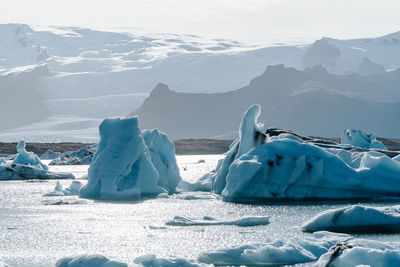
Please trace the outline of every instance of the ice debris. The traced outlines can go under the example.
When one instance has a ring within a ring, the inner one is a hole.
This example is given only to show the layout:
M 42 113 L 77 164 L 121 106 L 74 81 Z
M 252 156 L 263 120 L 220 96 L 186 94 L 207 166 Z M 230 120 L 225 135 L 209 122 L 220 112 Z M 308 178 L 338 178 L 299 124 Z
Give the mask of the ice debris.
M 246 217 L 234 220 L 217 220 L 213 217 L 205 216 L 201 219 L 195 219 L 186 217 L 176 216 L 171 220 L 166 222 L 166 225 L 173 226 L 198 226 L 221 225 L 232 225 L 244 227 L 263 225 L 266 225 L 270 223 L 268 216 L 262 216 Z

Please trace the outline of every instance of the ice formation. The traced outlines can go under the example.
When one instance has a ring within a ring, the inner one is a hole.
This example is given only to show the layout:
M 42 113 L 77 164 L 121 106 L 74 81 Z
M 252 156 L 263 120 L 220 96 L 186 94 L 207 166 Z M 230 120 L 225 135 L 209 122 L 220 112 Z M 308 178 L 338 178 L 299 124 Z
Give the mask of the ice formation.
M 135 267 L 205 267 L 210 265 L 199 263 L 194 262 L 196 261 L 180 258 L 160 258 L 155 255 L 151 254 L 141 256 L 134 259 L 134 264 L 131 265 L 102 255 L 94 254 L 92 255 L 82 255 L 74 257 L 66 257 L 58 260 L 55 267 L 126 267 L 130 266 Z
M 292 135 L 281 135 L 269 138 L 266 144 L 256 147 L 232 163 L 228 173 L 226 186 L 222 193 L 223 199 L 227 201 L 252 201 L 266 199 L 339 199 L 370 198 L 382 196 L 399 196 L 400 174 L 400 163 L 383 154 L 374 151 L 362 152 L 353 152 L 341 149 L 331 148 L 321 148 Z
M 13 162 L 9 163 L 4 160 L 0 160 L 0 180 L 14 180 L 37 179 L 71 179 L 75 178 L 72 174 L 68 173 L 59 173 L 49 172 L 47 165 L 46 165 L 40 161 L 39 157 L 32 152 L 27 152 L 25 148 L 25 141 L 20 141 L 17 145 L 17 151 L 18 153 Z
M 97 144 L 93 144 L 82 148 L 77 151 L 67 152 L 61 153 L 48 164 L 50 165 L 85 165 L 90 164 L 97 149 Z M 50 152 L 48 152 L 52 150 L 48 150 L 45 155 L 49 153 L 49 156 L 54 155 L 54 154 Z
M 128 264 L 115 260 L 109 258 L 105 256 L 101 255 L 93 254 L 95 255 L 83 255 L 75 257 L 66 257 L 58 260 L 56 264 L 56 267 L 128 267 Z
M 304 137 L 291 132 L 277 129 L 268 129 L 265 134 L 261 132 L 262 125 L 257 123 L 257 119 L 260 114 L 260 105 L 253 105 L 244 114 L 240 128 L 240 138 L 232 144 L 224 159 L 218 163 L 215 173 L 206 174 L 195 183 L 180 183 L 184 189 L 203 190 L 207 189 L 222 195 L 223 200 L 232 202 L 259 201 L 270 199 L 351 199 L 370 198 L 386 196 L 400 196 L 400 163 L 396 152 L 386 151 L 377 151 L 337 144 L 335 142 Z
M 253 244 L 245 245 L 233 248 L 224 249 L 220 249 L 213 251 L 200 254 L 198 260 L 205 263 L 217 265 L 246 265 L 244 266 L 288 265 L 313 261 L 317 260 L 324 253 L 328 252 L 329 248 L 339 242 L 345 242 L 352 239 L 351 236 L 343 234 L 337 234 L 326 232 L 316 232 L 312 237 L 300 238 L 292 238 L 284 240 L 277 240 L 263 244 Z
M 400 232 L 400 206 L 376 207 L 371 207 L 360 205 L 354 205 L 336 209 L 332 209 L 322 212 L 303 224 L 302 230 L 311 232 L 324 230 L 338 232 L 344 232 L 349 233 L 353 232 L 362 233 L 370 233 L 372 232 L 377 233 Z
M 142 131 L 143 138 L 149 150 L 151 158 L 153 164 L 159 174 L 159 185 L 171 193 L 175 192 L 175 189 L 181 180 L 179 172 L 179 168 L 176 161 L 175 154 L 175 147 L 173 143 L 168 137 L 168 136 L 162 133 L 157 129 L 147 130 Z
M 261 112 L 261 106 L 256 104 L 249 107 L 244 114 L 241 122 L 239 134 L 239 139 L 234 141 L 231 145 L 224 159 L 221 159 L 218 164 L 214 173 L 207 174 L 200 178 L 199 181 L 194 184 L 184 186 L 184 188 L 191 188 L 197 190 L 210 190 L 215 193 L 221 194 L 226 185 L 226 179 L 231 164 L 242 155 L 246 153 L 254 147 L 265 142 L 265 135 L 263 132 L 263 124 L 258 124 L 257 120 Z
M 52 150 L 49 150 L 45 152 L 40 158 L 42 160 L 52 160 L 60 156 L 61 154 L 60 152 L 56 152 Z
M 48 170 L 48 169 L 47 165 L 46 165 L 40 161 L 40 159 L 37 155 L 32 152 L 27 152 L 25 148 L 25 141 L 23 140 L 18 142 L 16 149 L 17 151 L 17 155 L 12 163 L 17 164 L 31 166 L 39 169 Z
M 46 170 L 39 168 L 26 165 L 10 163 L 5 164 L 0 164 L 0 180 L 16 180 L 39 179 L 73 179 L 75 178 L 72 174 L 68 173 L 62 173 L 50 172 Z
M 269 217 L 265 216 L 246 217 L 234 220 L 229 220 L 225 221 L 217 220 L 214 218 L 206 216 L 201 219 L 194 219 L 186 217 L 176 216 L 171 220 L 167 222 L 166 221 L 166 225 L 173 226 L 196 226 L 219 225 L 232 225 L 244 227 L 263 225 L 270 224 Z
M 138 126 L 138 121 L 136 117 L 132 118 L 118 119 L 105 119 L 101 124 L 99 128 L 100 134 L 100 142 L 88 171 L 88 183 L 80 190 L 80 196 L 90 198 L 122 198 L 129 199 L 149 195 L 156 195 L 165 192 L 173 192 L 173 186 L 176 180 L 176 173 L 168 168 L 174 169 L 176 165 L 175 155 L 168 150 L 175 149 L 171 142 L 165 135 L 156 133 L 155 136 L 150 136 L 152 132 L 145 134 L 150 142 L 164 147 L 153 148 L 151 152 Z M 157 153 L 163 151 L 163 155 L 151 156 L 151 153 Z M 154 157 L 157 161 L 151 162 Z
M 79 192 L 82 187 L 83 186 L 81 182 L 77 181 L 72 181 L 72 182 L 69 187 L 65 188 L 62 185 L 58 180 L 55 187 L 55 189 L 51 192 L 44 195 L 45 196 L 66 196 L 79 195 Z
M 327 266 L 331 267 L 348 266 L 372 266 L 377 267 L 396 266 L 400 266 L 400 242 L 384 242 L 360 239 L 354 239 L 347 242 L 341 242 L 330 248 L 330 250 L 321 256 L 318 261 L 314 266 L 319 267 L 323 267 Z
M 377 140 L 374 134 L 370 133 L 368 134 L 362 131 L 358 130 L 351 129 L 347 129 L 342 133 L 341 140 L 341 144 L 349 145 L 362 148 L 369 149 L 378 149 L 387 150 L 387 149 L 383 143 Z

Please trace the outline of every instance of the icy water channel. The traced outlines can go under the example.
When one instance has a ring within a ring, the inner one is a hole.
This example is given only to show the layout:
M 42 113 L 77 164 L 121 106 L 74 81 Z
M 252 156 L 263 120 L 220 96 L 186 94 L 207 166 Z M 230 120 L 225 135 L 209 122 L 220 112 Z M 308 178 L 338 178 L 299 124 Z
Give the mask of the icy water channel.
M 170 256 L 196 259 L 200 253 L 218 248 L 231 247 L 243 244 L 269 241 L 278 238 L 310 235 L 299 230 L 300 225 L 309 218 L 324 210 L 348 205 L 350 203 L 277 203 L 258 205 L 249 205 L 226 203 L 221 201 L 218 196 L 208 193 L 182 193 L 170 197 L 131 202 L 111 202 L 84 200 L 77 197 L 46 197 L 42 195 L 53 191 L 56 181 L 1 181 L 0 186 L 0 260 L 12 266 L 54 266 L 58 258 L 88 253 L 100 253 L 130 263 L 135 257 L 145 254 L 154 254 L 164 257 Z M 270 216 L 270 225 L 250 227 L 226 226 L 166 226 L 164 223 L 176 216 L 199 218 L 207 216 L 226 220 L 255 215 L 260 216 Z M 192 180 L 213 169 L 221 155 L 196 155 L 194 156 L 177 156 L 183 179 Z M 88 166 L 50 166 L 52 171 L 72 171 L 78 178 L 86 174 Z M 400 235 L 357 235 L 366 238 L 387 241 L 400 241 Z M 378 203 L 365 203 L 378 206 L 400 204 L 393 202 L 380 202 Z M 60 200 L 69 202 L 69 205 L 51 205 Z M 72 180 L 60 181 L 64 185 L 69 185 Z

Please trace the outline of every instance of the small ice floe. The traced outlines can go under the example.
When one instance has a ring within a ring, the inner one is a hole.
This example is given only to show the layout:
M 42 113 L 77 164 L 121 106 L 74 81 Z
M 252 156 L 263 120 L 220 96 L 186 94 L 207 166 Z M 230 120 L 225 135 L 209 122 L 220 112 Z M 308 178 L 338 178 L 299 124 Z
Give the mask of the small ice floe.
M 58 260 L 56 264 L 56 267 L 128 267 L 128 264 L 125 263 L 117 260 L 112 259 L 102 255 L 94 254 L 92 255 L 82 255 L 74 257 L 66 257 Z
M 377 140 L 374 134 L 370 133 L 366 133 L 360 130 L 348 129 L 342 133 L 341 140 L 341 144 L 354 146 L 357 147 L 368 149 L 378 149 L 387 150 L 387 149 L 383 143 Z
M 201 219 L 194 219 L 186 217 L 176 216 L 171 220 L 166 222 L 166 225 L 173 226 L 197 226 L 220 225 L 232 225 L 244 227 L 263 225 L 270 224 L 269 217 L 265 217 L 261 216 L 257 217 L 246 217 L 234 220 L 217 220 L 211 217 L 205 216 Z
M 74 257 L 69 257 L 63 258 L 57 261 L 56 267 L 126 267 L 130 266 L 135 267 L 157 267 L 155 266 L 164 267 L 205 267 L 210 265 L 198 263 L 193 260 L 186 259 L 180 258 L 161 258 L 151 254 L 145 255 L 138 257 L 133 260 L 134 264 L 129 264 L 113 259 L 107 257 L 102 255 L 95 254 L 93 255 L 82 255 Z
M 328 267 L 351 266 L 372 266 L 377 267 L 400 266 L 400 242 L 384 242 L 360 239 L 355 239 L 347 242 L 340 242 L 329 249 L 329 251 L 322 255 L 314 266 L 319 267 L 323 267 L 330 266 Z
M 217 200 L 222 198 L 218 195 L 207 192 L 196 192 L 194 193 L 185 192 L 177 194 L 176 194 L 173 196 L 177 199 L 188 200 Z
M 336 209 L 332 209 L 322 212 L 303 224 L 302 227 L 303 231 L 311 232 L 324 230 L 337 232 L 352 233 L 395 233 L 400 232 L 400 205 L 384 207 L 373 207 L 361 205 L 354 205 Z
M 48 200 L 43 200 L 41 203 L 44 205 L 78 205 L 87 204 L 88 202 L 87 200 L 79 199 L 59 199 L 53 200 L 55 199 L 52 199 Z
M 55 187 L 55 188 L 52 192 L 42 195 L 45 196 L 68 196 L 79 195 L 79 192 L 82 187 L 83 186 L 81 182 L 77 181 L 72 181 L 72 182 L 69 187 L 68 187 L 64 189 L 62 185 L 58 180 Z
M 219 265 L 240 265 L 255 266 L 260 265 L 264 266 L 273 265 L 288 265 L 309 262 L 317 260 L 324 253 L 328 252 L 329 248 L 336 244 L 338 242 L 346 242 L 352 239 L 351 236 L 344 234 L 337 234 L 326 232 L 317 232 L 311 237 L 306 237 L 302 239 L 298 238 L 293 238 L 282 240 L 277 240 L 263 244 L 250 244 L 232 248 L 220 249 L 213 251 L 200 254 L 198 261 L 210 264 Z
M 38 156 L 32 152 L 27 152 L 25 148 L 25 141 L 20 141 L 17 145 L 17 151 L 18 153 L 13 162 L 8 162 L 4 159 L 0 160 L 0 180 L 11 180 L 46 179 L 73 179 L 75 178 L 72 174 L 68 173 L 61 173 L 49 172 L 47 165 L 40 161 Z
M 210 265 L 198 263 L 193 260 L 184 259 L 182 258 L 160 258 L 155 255 L 150 254 L 148 255 L 141 256 L 135 259 L 134 261 L 138 266 L 149 267 L 161 266 L 164 267 L 197 267 L 208 266 Z

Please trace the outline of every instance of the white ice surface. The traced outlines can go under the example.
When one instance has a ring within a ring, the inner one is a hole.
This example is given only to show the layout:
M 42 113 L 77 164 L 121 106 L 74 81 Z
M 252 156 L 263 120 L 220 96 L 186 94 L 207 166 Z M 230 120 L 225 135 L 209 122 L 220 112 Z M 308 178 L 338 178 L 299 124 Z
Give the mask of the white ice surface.
M 205 216 L 201 219 L 197 219 L 179 216 L 175 216 L 173 219 L 166 222 L 166 225 L 173 226 L 196 226 L 219 225 L 234 225 L 244 227 L 254 226 L 261 225 L 266 225 L 270 223 L 269 217 L 265 216 L 245 217 L 228 221 L 218 220 L 213 217 Z
M 377 140 L 374 134 L 370 133 L 368 134 L 360 130 L 348 129 L 342 133 L 341 138 L 341 144 L 354 146 L 357 147 L 369 149 L 380 149 L 387 150 L 387 149 L 383 143 Z
M 353 205 L 342 208 L 324 211 L 306 222 L 302 226 L 303 230 L 312 232 L 317 231 L 325 230 L 337 232 L 356 232 L 360 233 L 365 232 L 374 232 L 378 233 L 389 232 L 400 232 L 400 206 L 373 207 L 362 205 Z

